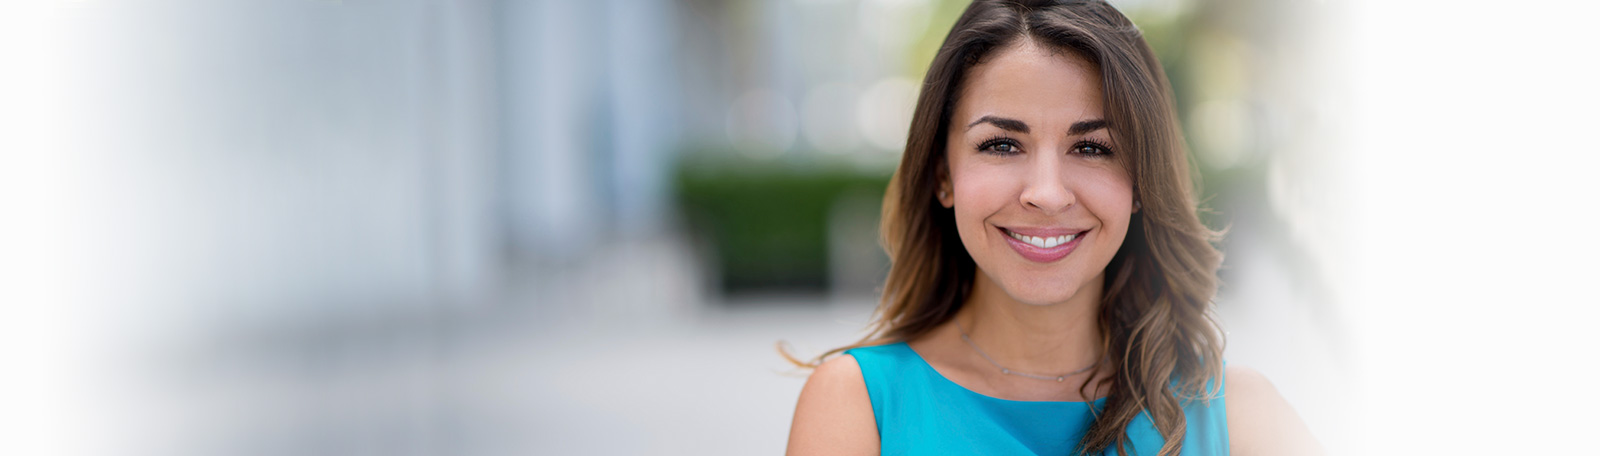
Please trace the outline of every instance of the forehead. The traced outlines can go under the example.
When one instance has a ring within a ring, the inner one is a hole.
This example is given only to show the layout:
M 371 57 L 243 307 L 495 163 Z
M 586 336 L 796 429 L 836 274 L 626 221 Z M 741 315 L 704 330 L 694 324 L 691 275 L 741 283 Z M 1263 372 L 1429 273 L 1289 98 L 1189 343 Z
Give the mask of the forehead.
M 998 115 L 1019 120 L 1048 129 L 1063 128 L 1076 121 L 1103 118 L 1103 98 L 1098 68 L 1086 59 L 1069 52 L 1056 52 L 1025 39 L 997 51 L 966 72 L 951 123 L 962 125 L 986 115 Z

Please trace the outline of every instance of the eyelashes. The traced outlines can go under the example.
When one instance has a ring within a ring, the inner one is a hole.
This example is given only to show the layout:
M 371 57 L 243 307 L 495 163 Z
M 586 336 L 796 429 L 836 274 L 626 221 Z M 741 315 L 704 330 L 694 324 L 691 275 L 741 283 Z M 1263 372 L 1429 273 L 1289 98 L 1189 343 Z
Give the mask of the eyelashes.
M 980 152 L 1003 156 L 1015 155 L 1021 152 L 1020 144 L 1015 140 L 1011 138 L 1003 136 L 995 136 L 983 141 L 978 144 L 977 148 Z
M 999 156 L 1010 156 L 1020 154 L 1022 151 L 1020 142 L 1012 138 L 1002 135 L 998 135 L 984 140 L 977 144 L 976 148 L 979 152 Z M 1085 138 L 1072 145 L 1071 152 L 1088 157 L 1106 157 L 1112 155 L 1113 151 L 1111 147 L 1103 142 L 1093 139 Z
M 1108 156 L 1112 155 L 1112 150 L 1110 146 L 1097 140 L 1085 138 L 1074 145 L 1072 150 L 1090 156 Z

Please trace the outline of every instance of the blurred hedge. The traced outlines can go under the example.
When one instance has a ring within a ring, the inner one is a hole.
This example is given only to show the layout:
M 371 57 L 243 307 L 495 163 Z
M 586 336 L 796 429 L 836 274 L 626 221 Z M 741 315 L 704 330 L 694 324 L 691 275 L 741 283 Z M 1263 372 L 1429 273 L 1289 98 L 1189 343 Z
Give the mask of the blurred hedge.
M 889 172 L 865 169 L 845 163 L 830 163 L 814 158 L 756 160 L 735 153 L 696 153 L 681 161 L 674 179 L 677 200 L 696 241 L 710 245 L 721 288 L 725 294 L 779 291 L 825 291 L 829 285 L 829 215 L 835 203 L 844 195 L 868 195 L 880 201 L 889 179 Z

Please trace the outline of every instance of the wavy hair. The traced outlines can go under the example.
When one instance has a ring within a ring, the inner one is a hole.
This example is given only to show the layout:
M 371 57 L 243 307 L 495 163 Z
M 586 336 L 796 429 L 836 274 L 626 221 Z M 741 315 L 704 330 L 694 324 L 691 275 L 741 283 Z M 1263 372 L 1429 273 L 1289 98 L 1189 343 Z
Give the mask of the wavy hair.
M 1172 91 L 1160 64 L 1135 24 L 1103 0 L 1035 1 L 976 0 L 959 17 L 932 62 L 918 98 L 902 160 L 888 187 L 882 209 L 881 236 L 892 264 L 867 336 L 855 344 L 830 350 L 809 361 L 800 361 L 780 349 L 784 356 L 802 367 L 816 367 L 824 358 L 850 348 L 917 339 L 952 318 L 962 306 L 972 288 L 976 266 L 957 235 L 954 216 L 936 201 L 939 171 L 946 160 L 946 133 L 964 76 L 993 52 L 1023 39 L 1080 56 L 1098 66 L 1113 140 L 1130 153 L 1120 154 L 1143 210 L 1133 214 L 1126 240 L 1106 268 L 1105 287 L 1098 318 L 1103 347 L 1112 362 L 1098 366 L 1078 390 L 1107 388 L 1107 400 L 1079 446 L 1083 453 L 1097 453 L 1114 446 L 1124 455 L 1127 425 L 1144 410 L 1166 441 L 1158 455 L 1178 455 L 1187 426 L 1181 400 L 1209 399 L 1216 393 L 1205 385 L 1221 378 L 1224 340 L 1212 311 L 1222 253 L 1212 245 L 1222 235 L 1205 227 L 1199 219 L 1198 191 L 1178 124 Z

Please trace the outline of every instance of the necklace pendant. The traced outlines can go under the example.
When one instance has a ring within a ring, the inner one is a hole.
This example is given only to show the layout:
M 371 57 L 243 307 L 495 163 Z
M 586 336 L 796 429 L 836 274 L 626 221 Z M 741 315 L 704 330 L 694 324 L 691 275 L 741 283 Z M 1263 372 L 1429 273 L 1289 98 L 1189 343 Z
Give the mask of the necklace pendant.
M 1056 380 L 1059 384 L 1059 382 L 1064 382 L 1064 376 L 1058 376 L 1057 378 L 1056 376 Z
M 1011 372 L 1009 369 L 1003 368 L 1002 369 L 1002 373 L 1005 374 L 1011 374 Z

